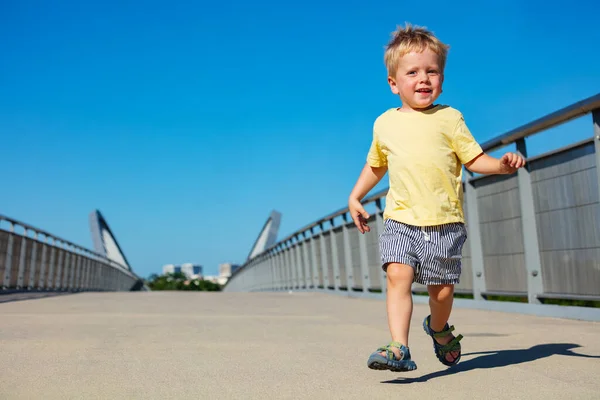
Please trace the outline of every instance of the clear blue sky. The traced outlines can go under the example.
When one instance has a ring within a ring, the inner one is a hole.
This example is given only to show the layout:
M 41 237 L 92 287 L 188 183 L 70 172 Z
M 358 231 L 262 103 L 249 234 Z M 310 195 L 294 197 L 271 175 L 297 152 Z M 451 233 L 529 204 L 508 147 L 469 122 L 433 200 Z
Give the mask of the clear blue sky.
M 387 108 L 399 105 L 399 100 L 388 91 L 382 57 L 390 32 L 406 21 L 431 28 L 450 48 L 443 96 L 438 100 L 462 111 L 475 137 L 481 142 L 600 91 L 599 6 L 597 1 L 560 2 L 536 1 L 403 3 L 398 1 L 282 2 L 196 2 L 194 6 L 172 1 L 6 1 L 0 4 L 0 130 L 3 167 L 0 212 L 92 248 L 87 216 L 94 208 L 102 211 L 138 275 L 160 272 L 162 264 L 191 262 L 203 264 L 207 274 L 214 274 L 221 262 L 243 262 L 262 224 L 273 208 L 283 213 L 280 237 L 346 205 L 346 199 L 365 160 L 374 119 Z M 537 154 L 592 135 L 590 116 L 531 139 L 531 152 Z

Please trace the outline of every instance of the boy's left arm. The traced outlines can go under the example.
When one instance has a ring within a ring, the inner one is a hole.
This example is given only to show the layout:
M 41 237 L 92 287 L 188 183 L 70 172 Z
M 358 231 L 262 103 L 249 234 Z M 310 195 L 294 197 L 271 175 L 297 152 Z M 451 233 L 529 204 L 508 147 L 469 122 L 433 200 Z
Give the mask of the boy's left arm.
M 469 170 L 475 173 L 484 174 L 512 174 L 525 165 L 525 161 L 522 156 L 509 152 L 505 154 L 499 159 L 490 156 L 486 154 L 474 138 L 466 124 L 461 113 L 453 132 L 452 139 L 453 147 L 460 160 L 465 166 Z
M 490 156 L 482 152 L 482 153 L 464 165 L 470 171 L 476 173 L 489 175 L 490 174 L 512 174 L 525 165 L 525 161 L 523 157 L 515 153 L 508 152 L 499 159 Z

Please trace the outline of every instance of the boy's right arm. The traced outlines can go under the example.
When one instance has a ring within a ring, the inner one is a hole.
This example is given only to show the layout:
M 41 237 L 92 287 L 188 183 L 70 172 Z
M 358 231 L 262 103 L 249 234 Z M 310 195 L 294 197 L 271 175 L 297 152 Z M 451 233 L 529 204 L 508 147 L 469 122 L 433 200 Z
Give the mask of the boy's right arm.
M 369 216 L 360 202 L 368 192 L 374 188 L 383 177 L 387 171 L 387 166 L 377 167 L 373 167 L 366 163 L 349 197 L 348 204 L 350 214 L 359 231 L 362 233 L 371 231 L 367 223 Z

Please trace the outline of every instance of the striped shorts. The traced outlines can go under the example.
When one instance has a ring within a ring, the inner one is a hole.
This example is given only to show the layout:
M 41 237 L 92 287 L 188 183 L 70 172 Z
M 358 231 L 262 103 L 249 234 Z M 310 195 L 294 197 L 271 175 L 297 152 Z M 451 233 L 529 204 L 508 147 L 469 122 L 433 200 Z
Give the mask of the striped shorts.
M 467 237 L 467 232 L 463 223 L 452 223 L 434 226 L 426 226 L 422 227 L 405 224 L 387 218 L 384 223 L 385 228 L 380 237 L 380 244 L 381 260 L 383 264 L 382 268 L 387 272 L 387 264 L 392 262 L 406 264 L 414 268 L 414 282 L 425 285 L 458 284 L 460 279 L 461 269 L 462 248 Z

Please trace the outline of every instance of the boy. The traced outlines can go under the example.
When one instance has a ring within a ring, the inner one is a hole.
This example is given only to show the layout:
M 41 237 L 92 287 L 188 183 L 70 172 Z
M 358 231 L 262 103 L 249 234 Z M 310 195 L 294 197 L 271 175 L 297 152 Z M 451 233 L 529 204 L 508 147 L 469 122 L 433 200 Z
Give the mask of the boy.
M 470 133 L 460 112 L 448 106 L 433 104 L 441 93 L 448 46 L 442 43 L 426 28 L 407 26 L 394 32 L 385 50 L 384 60 L 388 73 L 388 82 L 392 92 L 400 97 L 403 106 L 387 110 L 376 119 L 373 130 L 373 139 L 367 157 L 367 161 L 349 197 L 349 211 L 358 229 L 363 234 L 371 230 L 365 221 L 370 217 L 361 204 L 361 199 L 389 172 L 389 186 L 384 213 L 384 232 L 379 236 L 382 267 L 387 274 L 387 315 L 392 341 L 389 345 L 381 347 L 369 357 L 368 367 L 372 369 L 399 371 L 415 370 L 418 366 L 411 359 L 408 343 L 409 327 L 413 309 L 411 287 L 413 281 L 426 285 L 429 295 L 430 315 L 426 317 L 423 324 L 425 331 L 432 339 L 436 356 L 444 365 L 453 366 L 460 360 L 462 334 L 455 337 L 447 323 L 451 312 L 454 289 L 460 278 L 462 247 L 467 237 L 462 206 L 462 165 L 475 173 L 486 174 L 513 174 L 526 163 L 522 157 L 513 153 L 506 153 L 500 160 L 486 155 Z

